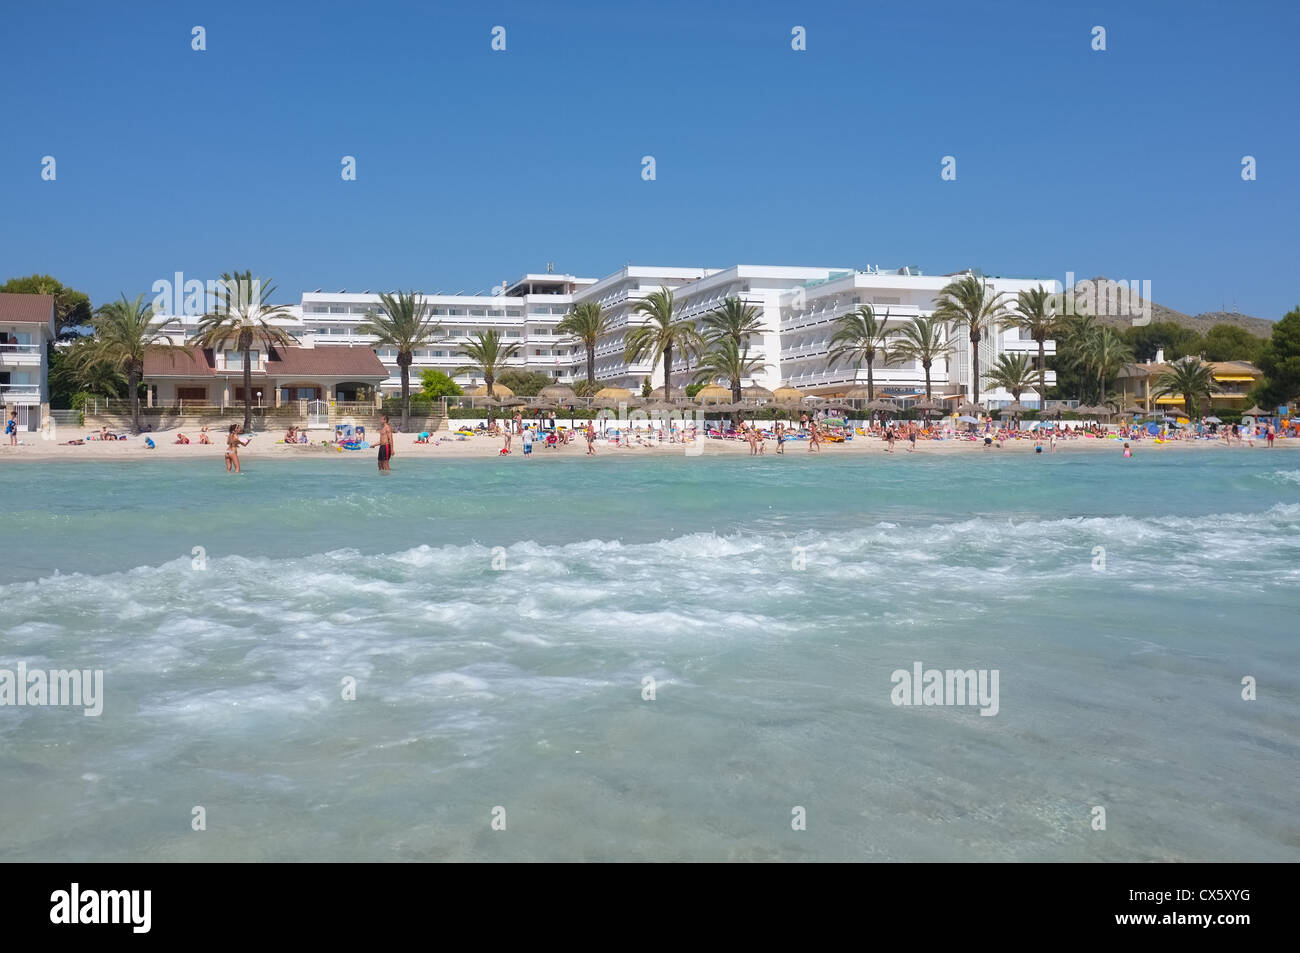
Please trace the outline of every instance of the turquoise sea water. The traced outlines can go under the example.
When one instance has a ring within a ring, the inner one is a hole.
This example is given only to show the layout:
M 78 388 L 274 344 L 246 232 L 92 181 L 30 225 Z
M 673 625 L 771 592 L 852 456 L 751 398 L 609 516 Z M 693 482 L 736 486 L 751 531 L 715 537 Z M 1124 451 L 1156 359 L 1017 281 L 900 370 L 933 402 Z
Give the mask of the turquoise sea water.
M 249 461 L 244 477 L 227 477 L 219 463 L 4 464 L 0 476 L 7 512 L 0 524 L 0 667 L 103 669 L 105 702 L 99 718 L 71 708 L 0 707 L 0 858 L 15 860 L 687 860 L 1300 860 L 1295 791 L 1300 772 L 1300 453 L 1258 450 L 1195 453 L 917 456 L 820 456 L 440 462 L 399 458 L 387 479 L 362 460 Z M 895 706 L 891 673 L 923 667 L 999 671 L 999 712 L 988 718 L 972 706 Z M 206 831 L 191 830 L 193 807 L 206 809 Z M 1245 676 L 1257 679 L 1257 701 L 1242 700 Z M 1106 830 L 1092 829 L 1095 807 L 1105 808 Z

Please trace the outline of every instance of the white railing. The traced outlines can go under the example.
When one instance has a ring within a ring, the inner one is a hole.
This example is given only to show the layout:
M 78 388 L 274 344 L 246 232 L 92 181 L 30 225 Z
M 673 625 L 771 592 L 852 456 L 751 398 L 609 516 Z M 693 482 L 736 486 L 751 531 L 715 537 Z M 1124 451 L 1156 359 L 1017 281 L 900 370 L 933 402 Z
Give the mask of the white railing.
M 22 384 L 0 384 L 0 403 L 12 403 L 31 404 L 40 402 L 40 385 Z

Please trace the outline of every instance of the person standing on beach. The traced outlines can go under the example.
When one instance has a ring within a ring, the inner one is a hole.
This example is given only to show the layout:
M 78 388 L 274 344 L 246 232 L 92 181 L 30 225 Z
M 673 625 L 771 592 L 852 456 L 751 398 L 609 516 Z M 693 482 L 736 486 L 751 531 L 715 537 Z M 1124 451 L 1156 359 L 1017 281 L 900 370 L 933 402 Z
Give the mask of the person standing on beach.
M 533 429 L 529 427 L 524 429 L 522 436 L 523 450 L 525 458 L 531 458 L 533 439 Z
M 18 430 L 17 411 L 11 411 L 10 417 L 5 426 L 5 433 L 10 437 L 10 446 L 16 446 L 18 443 Z
M 908 437 L 910 445 L 908 452 L 914 452 L 916 448 L 917 435 L 917 428 L 915 423 L 910 423 L 908 430 Z
M 594 445 L 595 437 L 595 433 L 592 425 L 589 421 L 585 429 L 585 434 L 587 445 L 587 455 L 595 455 Z
M 378 460 L 378 468 L 380 472 L 390 472 L 390 461 L 393 455 L 393 432 L 387 415 L 383 415 L 381 431 L 379 437 Z
M 820 439 L 819 430 L 815 421 L 809 430 L 810 435 L 809 452 L 820 452 Z
M 775 425 L 775 430 L 777 445 L 777 454 L 784 454 L 785 431 L 783 423 L 779 421 Z

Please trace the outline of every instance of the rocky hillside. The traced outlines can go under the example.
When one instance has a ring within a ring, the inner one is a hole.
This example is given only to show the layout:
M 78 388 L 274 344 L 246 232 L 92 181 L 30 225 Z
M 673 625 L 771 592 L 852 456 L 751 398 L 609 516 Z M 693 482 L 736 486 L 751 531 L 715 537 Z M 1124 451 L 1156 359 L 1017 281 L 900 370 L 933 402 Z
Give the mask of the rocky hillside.
M 1271 335 L 1274 321 L 1237 313 L 1221 312 L 1207 312 L 1189 316 L 1151 301 L 1151 322 L 1172 322 L 1203 334 L 1217 324 L 1228 324 L 1238 326 L 1259 337 L 1266 338 Z M 1132 321 L 1127 313 L 1111 314 L 1098 314 L 1098 323 L 1115 326 L 1128 326 Z M 1128 292 L 1122 288 L 1116 288 L 1110 300 L 1119 302 L 1118 310 L 1122 312 L 1128 310 L 1129 298 Z M 1108 280 L 1102 276 L 1090 279 L 1094 286 L 1100 286 Z M 1106 302 L 1104 294 L 1098 291 L 1099 310 L 1104 309 Z M 1142 301 L 1138 296 L 1134 310 L 1142 308 Z

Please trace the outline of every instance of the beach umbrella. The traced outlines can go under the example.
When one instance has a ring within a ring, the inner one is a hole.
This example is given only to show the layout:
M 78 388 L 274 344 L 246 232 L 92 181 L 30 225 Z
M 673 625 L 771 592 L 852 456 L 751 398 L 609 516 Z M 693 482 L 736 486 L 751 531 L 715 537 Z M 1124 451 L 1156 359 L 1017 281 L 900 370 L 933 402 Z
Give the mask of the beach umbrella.
M 787 385 L 778 388 L 772 393 L 775 400 L 786 402 L 797 402 L 804 397 L 804 393 L 795 388 Z
M 996 412 L 998 417 L 1008 416 L 1025 413 L 1031 409 L 1017 401 L 999 408 Z
M 598 409 L 616 409 L 621 402 L 626 402 L 626 398 L 622 401 L 609 397 L 597 397 L 590 402 L 592 407 Z
M 752 385 L 742 389 L 742 397 L 754 400 L 772 400 L 775 396 L 774 392 L 764 387 L 757 385 Z
M 577 399 L 577 395 L 575 391 L 567 385 L 559 384 L 552 384 L 544 387 L 539 391 L 538 396 L 547 399 L 560 403 L 567 404 L 573 403 Z
M 957 418 L 959 422 L 968 423 L 977 423 L 980 421 L 976 418 L 968 415 L 962 415 Z
M 633 396 L 632 392 L 626 388 L 618 387 L 604 387 L 597 391 L 593 397 L 599 399 L 614 400 L 617 407 L 617 401 L 626 401 Z
M 723 387 L 719 385 L 709 385 L 702 388 L 695 396 L 695 400 L 701 404 L 708 403 L 723 403 L 730 402 L 732 393 L 730 387 Z
M 1255 405 L 1243 412 L 1243 416 L 1268 416 L 1268 412 L 1257 405 Z
M 886 398 L 876 398 L 863 405 L 865 409 L 872 410 L 898 410 L 898 406 L 892 399 Z
M 1204 419 L 1208 423 L 1216 423 L 1214 424 L 1222 423 L 1222 420 L 1216 416 L 1209 416 Z
M 507 398 L 512 397 L 514 393 L 511 389 L 500 383 L 495 383 L 493 388 L 495 397 L 500 398 Z M 470 391 L 467 396 L 478 397 L 483 397 L 488 396 L 486 385 L 484 384 Z
M 961 415 L 977 415 L 985 413 L 984 408 L 980 405 L 965 401 L 956 408 L 956 412 Z
M 1123 409 L 1122 413 L 1132 415 L 1143 414 L 1147 412 L 1141 407 L 1135 404 L 1131 404 Z
M 927 414 L 937 410 L 942 410 L 944 406 L 939 402 L 932 400 L 927 399 L 916 402 L 914 409 L 920 410 Z
M 501 400 L 498 404 L 503 407 L 517 407 L 526 405 L 529 402 L 523 398 L 515 397 L 511 396 Z

